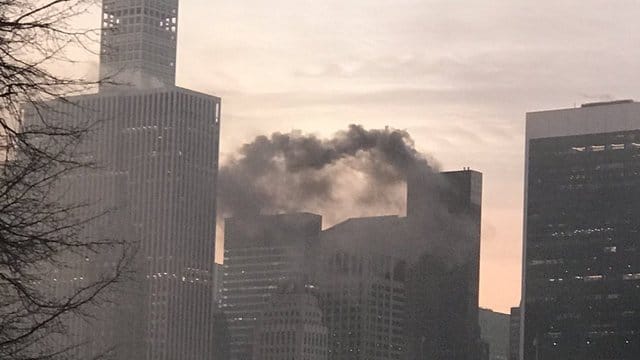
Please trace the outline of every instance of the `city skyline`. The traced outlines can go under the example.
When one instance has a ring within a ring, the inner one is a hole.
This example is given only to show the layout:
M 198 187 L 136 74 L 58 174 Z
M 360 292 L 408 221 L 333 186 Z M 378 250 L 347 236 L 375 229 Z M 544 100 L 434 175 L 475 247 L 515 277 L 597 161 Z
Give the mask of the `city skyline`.
M 177 84 L 224 96 L 225 116 L 221 144 L 223 158 L 256 135 L 295 128 L 328 135 L 350 123 L 359 122 L 371 127 L 391 126 L 410 130 L 418 148 L 438 159 L 445 171 L 470 166 L 486 174 L 481 281 L 481 305 L 505 312 L 520 301 L 520 289 L 524 155 L 524 112 L 540 109 L 562 108 L 608 98 L 640 98 L 640 92 L 631 85 L 640 75 L 634 61 L 640 54 L 634 46 L 639 36 L 633 29 L 633 14 L 640 12 L 640 5 L 626 0 L 616 8 L 596 1 L 583 2 L 579 8 L 568 1 L 533 3 L 506 1 L 461 6 L 442 1 L 400 1 L 391 5 L 381 1 L 342 3 L 331 1 L 321 3 L 280 1 L 272 3 L 215 3 L 196 0 L 181 4 L 182 27 L 178 35 Z M 86 75 L 96 74 L 96 59 L 89 58 L 80 71 Z M 91 25 L 99 22 L 95 13 L 82 20 Z

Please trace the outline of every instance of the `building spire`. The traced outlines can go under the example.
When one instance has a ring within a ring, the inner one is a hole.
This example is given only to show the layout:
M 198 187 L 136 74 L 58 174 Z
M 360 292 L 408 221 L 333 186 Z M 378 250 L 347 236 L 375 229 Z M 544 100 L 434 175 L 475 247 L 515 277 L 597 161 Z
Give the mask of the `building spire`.
M 102 7 L 102 22 L 103 30 L 101 43 L 100 66 L 100 79 L 108 79 L 119 84 L 127 84 L 140 88 L 151 88 L 175 85 L 175 77 L 178 23 L 178 0 L 104 0 Z M 100 90 L 110 87 L 110 85 L 103 85 Z

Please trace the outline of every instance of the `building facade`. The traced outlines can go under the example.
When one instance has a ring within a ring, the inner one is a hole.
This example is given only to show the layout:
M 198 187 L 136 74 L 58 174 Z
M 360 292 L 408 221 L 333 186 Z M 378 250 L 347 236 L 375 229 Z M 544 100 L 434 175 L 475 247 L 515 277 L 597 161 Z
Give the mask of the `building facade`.
M 229 327 L 231 360 L 251 360 L 253 351 L 255 327 L 258 319 L 271 297 L 284 282 L 304 278 L 306 259 L 310 257 L 310 248 L 317 240 L 321 230 L 322 216 L 306 213 L 271 215 L 226 219 L 225 226 L 224 275 L 221 296 L 221 309 L 225 313 Z
M 400 229 L 404 227 L 403 219 L 395 216 L 350 219 L 323 231 L 320 244 L 315 253 L 313 278 L 318 287 L 318 294 L 325 323 L 329 330 L 329 360 L 351 360 L 360 359 L 375 360 L 402 359 L 405 351 L 404 325 L 406 296 L 405 291 L 406 262 L 395 254 L 394 244 L 402 234 Z
M 255 328 L 254 341 L 253 360 L 327 360 L 328 349 L 327 327 L 323 324 L 322 313 L 318 305 L 318 301 L 313 292 L 313 286 L 303 282 L 295 281 L 283 284 L 277 292 L 273 294 L 259 317 Z
M 476 360 L 481 358 L 483 345 L 481 340 L 478 313 L 482 188 L 482 173 L 467 169 L 462 171 L 444 172 L 435 181 L 420 175 L 413 176 L 408 183 L 409 204 L 407 216 L 408 233 L 426 250 L 415 258 L 408 271 L 407 282 L 408 313 L 407 324 L 408 358 L 412 360 L 435 359 L 462 360 Z
M 129 289 L 131 293 L 120 296 L 116 303 L 126 307 L 135 306 L 131 311 L 134 315 L 125 320 L 141 328 L 126 340 L 137 344 L 120 348 L 134 347 L 147 359 L 199 359 L 207 357 L 210 328 L 206 317 L 212 315 L 213 274 L 215 243 L 215 202 L 220 114 L 220 99 L 176 87 L 158 89 L 114 91 L 74 98 L 71 103 L 59 105 L 57 111 L 62 121 L 92 118 L 99 124 L 82 145 L 82 155 L 98 165 L 98 170 L 85 172 L 67 180 L 73 191 L 73 201 L 96 204 L 95 213 L 106 209 L 110 213 L 87 227 L 88 235 L 128 240 L 136 248 L 135 273 L 132 279 L 137 285 Z M 100 320 L 94 327 L 106 329 L 111 327 Z M 81 269 L 93 266 L 83 263 Z
M 103 0 L 102 5 L 102 26 L 104 30 L 101 41 L 100 64 L 100 73 L 101 79 L 109 79 L 101 87 L 102 91 L 113 87 L 112 82 L 131 85 L 140 88 L 171 86 L 175 84 L 179 0 Z
M 523 360 L 579 359 L 583 360 L 598 359 L 621 360 L 640 358 L 640 248 L 638 244 L 640 209 L 636 200 L 640 198 L 640 104 L 632 101 L 586 104 L 579 108 L 527 113 L 524 251 L 523 317 Z
M 487 349 L 481 341 L 478 317 L 480 230 L 482 175 L 474 170 L 439 173 L 424 173 L 410 178 L 407 185 L 408 201 L 407 217 L 389 216 L 350 219 L 323 231 L 316 258 L 317 264 L 312 274 L 319 289 L 320 303 L 329 332 L 329 359 L 352 359 L 441 359 L 480 360 Z
M 521 325 L 521 314 L 519 306 L 511 308 L 509 324 L 509 360 L 520 360 L 520 345 L 521 331 L 520 333 Z
M 91 204 L 89 213 L 105 213 L 85 228 L 87 238 L 125 240 L 135 254 L 121 288 L 88 319 L 70 324 L 73 344 L 85 344 L 77 349 L 80 358 L 91 358 L 109 348 L 114 357 L 119 359 L 196 360 L 212 359 L 212 322 L 215 306 L 212 300 L 214 277 L 216 200 L 221 104 L 220 98 L 176 87 L 174 83 L 178 0 L 104 0 L 103 5 L 103 26 L 100 74 L 105 77 L 117 69 L 118 75 L 110 80 L 126 80 L 130 84 L 102 85 L 99 93 L 71 98 L 69 102 L 51 103 L 52 112 L 46 114 L 46 121 L 70 124 L 92 124 L 91 130 L 78 147 L 77 158 L 96 164 L 95 168 L 85 169 L 65 179 L 67 198 L 73 202 Z M 92 275 L 114 264 L 108 253 L 84 258 L 54 276 L 74 286 L 90 283 Z
M 489 360 L 508 360 L 509 346 L 509 329 L 510 315 L 497 312 L 488 309 L 480 308 L 479 315 L 479 320 L 481 332 L 481 337 L 484 342 L 488 344 L 489 350 Z

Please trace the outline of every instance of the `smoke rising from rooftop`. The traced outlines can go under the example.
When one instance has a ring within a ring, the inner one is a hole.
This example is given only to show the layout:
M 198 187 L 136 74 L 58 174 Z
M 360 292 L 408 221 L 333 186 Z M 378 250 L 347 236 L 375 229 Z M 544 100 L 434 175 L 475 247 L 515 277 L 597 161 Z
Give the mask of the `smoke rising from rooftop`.
M 337 132 L 333 137 L 326 139 L 296 131 L 285 133 L 276 132 L 268 136 L 258 136 L 251 142 L 243 145 L 239 150 L 220 170 L 219 178 L 221 215 L 230 216 L 299 211 L 313 211 L 327 216 L 330 222 L 353 216 L 405 212 L 404 183 L 410 170 L 419 168 L 426 174 L 436 173 L 434 167 L 415 149 L 413 140 L 407 131 L 389 128 L 368 130 L 359 125 L 350 125 L 347 130 Z

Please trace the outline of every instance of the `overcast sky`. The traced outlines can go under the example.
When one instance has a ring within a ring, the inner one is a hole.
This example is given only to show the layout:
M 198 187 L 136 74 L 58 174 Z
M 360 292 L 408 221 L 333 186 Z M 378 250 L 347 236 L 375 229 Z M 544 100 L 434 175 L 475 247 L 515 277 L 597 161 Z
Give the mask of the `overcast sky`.
M 457 170 L 469 166 L 484 173 L 483 233 L 480 304 L 503 312 L 519 303 L 520 290 L 524 154 L 524 118 L 527 111 L 573 106 L 592 101 L 640 97 L 640 24 L 640 2 L 633 0 L 493 0 L 489 1 L 421 0 L 181 0 L 177 84 L 223 97 L 222 151 L 224 156 L 257 134 L 296 129 L 329 135 L 353 122 L 371 128 L 388 126 L 409 130 L 421 150 L 436 158 L 444 170 Z M 92 59 L 88 72 L 95 70 L 96 59 Z

